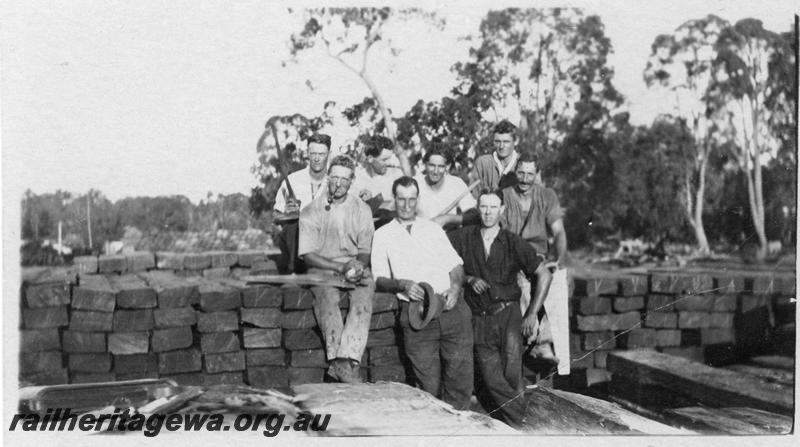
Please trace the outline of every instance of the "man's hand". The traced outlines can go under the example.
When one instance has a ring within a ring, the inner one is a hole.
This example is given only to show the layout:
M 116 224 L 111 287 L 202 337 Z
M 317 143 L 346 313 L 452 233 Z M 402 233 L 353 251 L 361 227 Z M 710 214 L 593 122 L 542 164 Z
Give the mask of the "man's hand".
M 399 282 L 403 287 L 407 296 L 413 301 L 420 301 L 424 299 L 425 292 L 419 284 L 410 280 L 401 279 Z
M 522 324 L 522 335 L 525 340 L 529 340 L 531 337 L 535 337 L 538 333 L 540 323 L 536 314 L 530 314 L 524 318 Z
M 451 287 L 447 290 L 445 294 L 446 300 L 444 306 L 444 311 L 448 311 L 454 307 L 457 302 L 461 292 L 460 288 Z
M 373 196 L 371 192 L 367 189 L 362 189 L 358 194 L 359 198 L 360 198 L 364 201 L 370 200 Z
M 560 263 L 557 259 L 556 261 L 551 261 L 547 262 L 544 264 L 546 268 L 552 272 L 554 272 L 560 269 Z
M 285 214 L 289 214 L 299 212 L 300 210 L 301 201 L 296 199 L 297 198 L 288 198 L 286 201 L 286 205 L 284 211 Z
M 357 259 L 353 259 L 344 264 L 340 273 L 344 275 L 346 280 L 350 282 L 357 282 L 362 279 L 366 269 L 365 265 L 358 260 Z
M 482 279 L 477 277 L 468 277 L 468 283 L 474 292 L 479 295 L 490 289 L 490 285 Z

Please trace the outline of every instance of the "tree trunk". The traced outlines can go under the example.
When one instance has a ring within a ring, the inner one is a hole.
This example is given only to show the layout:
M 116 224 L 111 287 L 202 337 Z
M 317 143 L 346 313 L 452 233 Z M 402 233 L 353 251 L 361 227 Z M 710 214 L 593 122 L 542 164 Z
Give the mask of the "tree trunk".
M 693 227 L 698 246 L 699 253 L 705 255 L 710 253 L 710 249 L 704 227 L 702 214 L 704 205 L 704 195 L 706 174 L 708 163 L 708 156 L 706 150 L 706 156 L 704 156 L 699 169 L 699 178 L 697 188 L 695 192 L 694 208 L 693 213 Z
M 370 78 L 365 72 L 361 72 L 359 75 L 367 86 L 378 105 L 379 110 L 383 116 L 388 135 L 388 138 L 392 140 L 392 142 L 396 142 L 396 135 L 393 120 L 391 114 L 382 97 L 378 91 L 377 88 Z
M 91 189 L 87 195 L 87 227 L 88 235 L 89 249 L 91 253 L 93 243 L 92 239 L 91 216 L 91 198 L 92 193 Z
M 692 172 L 686 172 L 684 179 L 684 193 L 685 199 L 684 210 L 685 216 L 694 233 L 697 243 L 698 254 L 709 254 L 710 250 L 702 219 L 704 184 L 696 189 L 692 188 L 692 184 L 691 180 Z M 702 183 L 704 180 L 704 175 L 700 175 Z M 705 169 L 701 163 L 701 165 L 701 172 Z
M 759 243 L 759 248 L 757 252 L 757 259 L 762 260 L 766 257 L 767 247 L 767 241 L 765 231 L 763 195 L 762 180 L 762 172 L 760 163 L 757 160 L 754 166 L 754 196 L 755 209 L 752 210 L 755 228 Z
M 753 134 L 750 142 L 753 148 L 752 154 L 753 172 L 752 178 L 749 172 L 747 173 L 748 181 L 748 194 L 752 196 L 750 199 L 751 213 L 759 245 L 756 255 L 757 260 L 762 261 L 765 259 L 767 250 L 767 242 L 765 232 L 762 176 L 762 172 L 759 158 L 760 152 L 758 137 L 758 125 L 759 117 L 757 111 L 756 106 L 752 105 Z

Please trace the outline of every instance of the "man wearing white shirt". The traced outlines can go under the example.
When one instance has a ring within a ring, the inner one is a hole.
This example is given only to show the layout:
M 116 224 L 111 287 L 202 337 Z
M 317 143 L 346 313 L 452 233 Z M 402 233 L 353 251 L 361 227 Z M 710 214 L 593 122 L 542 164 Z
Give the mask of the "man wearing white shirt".
M 330 136 L 323 134 L 314 134 L 307 139 L 307 148 L 308 166 L 287 176 L 295 197 L 290 195 L 286 180 L 282 181 L 277 193 L 273 210 L 281 213 L 290 214 L 299 213 L 300 209 L 310 204 L 314 199 L 325 194 L 327 190 L 325 179 L 331 143 Z M 281 252 L 281 257 L 278 263 L 278 268 L 281 273 L 303 272 L 304 267 L 297 257 L 298 222 L 294 221 L 283 224 L 281 231 L 277 238 L 277 244 Z
M 463 272 L 462 261 L 453 248 L 443 230 L 436 223 L 417 217 L 418 181 L 405 175 L 394 182 L 393 193 L 397 217 L 376 231 L 374 235 L 371 256 L 372 273 L 378 289 L 396 293 L 402 302 L 401 323 L 404 333 L 404 346 L 418 380 L 423 389 L 462 410 L 468 409 L 473 387 L 473 336 L 471 328 L 471 313 L 462 296 Z M 409 301 L 424 300 L 424 292 L 419 283 L 428 283 L 436 294 L 446 296 L 443 313 L 419 331 L 410 327 L 408 315 Z
M 424 175 L 419 173 L 414 177 L 419 187 L 419 193 L 417 215 L 422 218 L 434 220 L 439 216 L 448 215 L 457 215 L 459 210 L 462 214 L 475 208 L 476 202 L 473 196 L 469 192 L 467 185 L 458 177 L 448 174 L 448 169 L 450 164 L 447 156 L 441 148 L 433 148 L 426 153 L 423 159 L 425 170 Z M 445 210 L 448 206 L 460 198 L 457 205 L 449 210 Z
M 280 184 L 273 208 L 276 211 L 288 214 L 300 211 L 301 208 L 309 204 L 317 197 L 324 193 L 326 186 L 325 182 L 326 172 L 331 143 L 330 136 L 323 134 L 314 134 L 307 139 L 307 147 L 308 167 L 294 172 L 288 175 L 288 180 L 291 184 L 294 197 L 290 196 L 285 180 Z
M 366 142 L 364 152 L 366 159 L 363 167 L 356 168 L 356 175 L 353 186 L 352 191 L 368 204 L 374 201 L 378 202 L 374 208 L 373 212 L 377 209 L 393 209 L 392 185 L 394 181 L 402 175 L 402 171 L 397 166 L 390 166 L 395 156 L 393 150 L 393 144 L 391 140 L 385 137 L 377 135 L 369 138 Z

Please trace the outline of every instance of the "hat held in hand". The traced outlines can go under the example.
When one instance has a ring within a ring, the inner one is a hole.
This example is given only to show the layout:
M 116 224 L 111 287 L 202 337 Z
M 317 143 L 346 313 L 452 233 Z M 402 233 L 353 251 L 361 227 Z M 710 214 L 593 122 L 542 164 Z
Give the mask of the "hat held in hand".
M 434 293 L 432 287 L 428 284 L 423 282 L 418 284 L 424 290 L 424 296 L 423 300 L 411 302 L 408 308 L 409 323 L 412 328 L 416 330 L 420 330 L 426 327 L 428 323 L 440 315 L 444 306 L 444 296 Z

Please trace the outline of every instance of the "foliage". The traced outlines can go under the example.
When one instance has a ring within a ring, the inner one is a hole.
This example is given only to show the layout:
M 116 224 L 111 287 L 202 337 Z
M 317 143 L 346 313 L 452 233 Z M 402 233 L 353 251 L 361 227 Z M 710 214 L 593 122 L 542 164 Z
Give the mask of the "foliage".
M 288 172 L 304 166 L 302 135 L 321 130 L 340 135 L 334 139 L 334 150 L 360 158 L 360 140 L 379 133 L 393 138 L 413 161 L 431 145 L 444 146 L 456 162 L 455 173 L 464 174 L 476 156 L 491 152 L 491 127 L 502 118 L 518 123 L 518 150 L 537 152 L 545 184 L 556 190 L 566 211 L 565 223 L 571 246 L 586 245 L 606 236 L 639 237 L 656 242 L 683 241 L 705 239 L 704 220 L 714 241 L 740 242 L 753 232 L 750 188 L 736 172 L 744 165 L 739 147 L 759 147 L 762 164 L 767 176 L 763 186 L 767 202 L 765 210 L 770 237 L 786 236 L 785 215 L 794 216 L 796 165 L 794 98 L 796 87 L 794 54 L 789 47 L 790 36 L 766 32 L 757 21 L 742 21 L 732 26 L 715 15 L 688 21 L 671 34 L 656 37 L 643 77 L 652 89 L 665 89 L 674 99 L 668 112 L 648 126 L 633 127 L 619 108 L 623 99 L 613 84 L 614 73 L 606 61 L 612 49 L 601 19 L 571 8 L 535 9 L 511 8 L 489 12 L 482 21 L 468 58 L 453 65 L 457 81 L 449 95 L 434 101 L 419 100 L 408 110 L 392 115 L 366 70 L 369 53 L 377 48 L 396 55 L 388 26 L 421 18 L 435 24 L 438 17 L 421 11 L 383 8 L 330 8 L 305 10 L 304 28 L 290 37 L 293 57 L 319 50 L 345 65 L 367 86 L 372 95 L 339 111 L 329 105 L 319 117 L 286 116 L 274 118 L 280 143 L 286 147 Z M 256 214 L 271 207 L 279 171 L 270 123 L 259 144 L 259 159 L 253 170 L 260 182 L 249 198 L 250 208 Z M 755 125 L 742 122 L 742 112 L 751 96 L 760 116 Z M 759 67 L 757 79 L 747 78 L 750 67 Z M 754 66 L 751 53 L 761 54 Z
M 539 9 L 507 9 L 489 12 L 481 24 L 479 44 L 470 50 L 470 59 L 453 66 L 460 80 L 453 93 L 456 98 L 463 97 L 490 123 L 482 130 L 486 139 L 492 123 L 506 117 L 519 123 L 519 149 L 538 153 L 545 183 L 556 190 L 567 213 L 565 222 L 571 243 L 586 243 L 595 236 L 611 231 L 609 220 L 605 219 L 608 198 L 605 193 L 613 189 L 613 166 L 610 160 L 611 145 L 605 128 L 613 125 L 610 111 L 622 103 L 622 98 L 613 85 L 613 70 L 607 66 L 607 57 L 611 50 L 611 43 L 604 33 L 602 21 L 596 16 L 585 16 L 581 10 L 569 8 Z M 488 140 L 478 141 L 476 154 L 489 151 Z
M 597 124 L 609 118 L 608 111 L 621 103 L 622 98 L 612 84 L 613 70 L 607 66 L 607 57 L 611 49 L 610 40 L 604 35 L 602 21 L 596 16 L 584 16 L 581 10 L 572 8 L 536 9 L 511 8 L 498 11 L 490 11 L 480 25 L 480 46 L 470 49 L 470 61 L 454 65 L 460 81 L 457 91 L 461 94 L 471 97 L 482 113 L 491 111 L 495 119 L 518 116 L 520 126 L 529 141 L 537 141 L 541 151 L 558 150 L 560 144 L 569 134 L 575 119 L 588 123 Z
M 434 143 L 441 144 L 450 157 L 458 166 L 465 167 L 477 156 L 490 151 L 490 145 L 489 136 L 490 124 L 483 119 L 476 108 L 472 98 L 465 96 L 457 96 L 453 98 L 445 97 L 438 101 L 430 102 L 418 101 L 398 122 L 398 141 L 404 146 L 410 148 L 416 153 L 420 153 Z
M 683 119 L 661 115 L 650 127 L 628 128 L 620 129 L 612 155 L 616 185 L 610 213 L 613 217 L 614 226 L 626 237 L 643 237 L 650 241 L 680 240 L 685 237 L 685 219 L 680 210 L 684 206 L 681 200 L 685 172 L 692 168 L 693 135 Z
M 709 91 L 723 110 L 727 119 L 726 136 L 733 144 L 729 145 L 734 149 L 733 158 L 747 181 L 748 200 L 752 219 L 759 246 L 758 257 L 762 259 L 766 256 L 765 210 L 762 166 L 766 160 L 776 157 L 781 148 L 785 147 L 789 138 L 786 134 L 786 123 L 791 120 L 795 106 L 796 78 L 788 74 L 796 63 L 786 36 L 764 29 L 760 21 L 753 19 L 744 19 L 722 31 L 716 44 L 718 55 L 714 65 L 714 81 Z
M 387 136 L 394 141 L 396 137 L 392 115 L 382 96 L 367 70 L 370 50 L 381 45 L 393 55 L 397 55 L 399 51 L 386 31 L 388 23 L 420 19 L 440 29 L 444 26 L 444 21 L 438 18 L 436 14 L 413 8 L 408 9 L 376 8 L 363 7 L 359 8 L 321 8 L 304 10 L 306 18 L 303 30 L 291 36 L 290 47 L 292 56 L 296 58 L 300 52 L 306 52 L 318 47 L 324 48 L 326 54 L 337 61 L 357 76 L 369 90 L 377 108 L 383 117 Z

